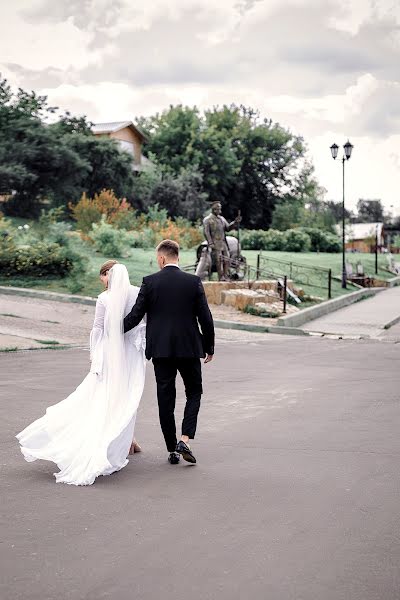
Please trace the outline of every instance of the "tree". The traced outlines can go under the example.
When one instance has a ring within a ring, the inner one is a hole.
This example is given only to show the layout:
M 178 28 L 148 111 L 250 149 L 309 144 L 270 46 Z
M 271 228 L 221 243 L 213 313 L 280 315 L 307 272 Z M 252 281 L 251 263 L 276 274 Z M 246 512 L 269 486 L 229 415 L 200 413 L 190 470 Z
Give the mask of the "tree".
M 195 169 L 201 173 L 204 190 L 209 197 L 213 199 L 223 200 L 228 191 L 227 186 L 233 183 L 234 178 L 239 168 L 239 162 L 224 131 L 207 122 L 201 117 L 197 108 L 184 107 L 179 105 L 147 119 L 140 119 L 139 123 L 149 136 L 149 140 L 144 150 L 169 172 L 178 177 L 183 169 Z
M 12 194 L 11 199 L 4 204 L 4 210 L 9 214 L 18 214 L 22 216 L 38 216 L 43 201 L 57 205 L 64 205 L 71 201 L 76 202 L 85 191 L 91 196 L 105 188 L 112 188 L 118 196 L 130 196 L 132 189 L 134 176 L 132 171 L 131 158 L 128 154 L 120 151 L 115 141 L 107 139 L 97 139 L 91 134 L 90 125 L 85 117 L 75 118 L 66 112 L 56 123 L 49 125 L 45 124 L 45 119 L 57 109 L 48 105 L 46 97 L 20 89 L 14 94 L 5 79 L 0 80 L 0 191 L 4 194 Z
M 7 193 L 13 192 L 13 199 L 4 205 L 5 212 L 30 216 L 37 216 L 40 209 L 40 201 L 52 194 L 53 190 L 61 185 L 61 180 L 71 172 L 75 176 L 81 170 L 86 170 L 86 165 L 82 164 L 78 155 L 65 146 L 50 128 L 44 125 L 42 119 L 48 114 L 54 112 L 55 108 L 47 106 L 47 99 L 32 92 L 28 93 L 20 89 L 14 95 L 6 80 L 0 80 L 0 188 Z
M 333 200 L 329 200 L 324 202 L 326 209 L 331 215 L 334 223 L 341 223 L 343 218 L 343 206 L 341 202 L 334 202 Z M 353 219 L 353 213 L 345 208 L 345 220 Z
M 382 204 L 381 200 L 377 199 L 369 200 L 371 199 L 359 199 L 357 203 L 357 212 L 358 210 L 357 221 L 360 222 L 365 222 L 369 223 L 378 222 L 383 222 L 384 218 L 384 208 Z
M 224 205 L 224 214 L 232 219 L 241 209 L 244 227 L 266 227 L 270 225 L 274 208 L 278 201 L 284 198 L 285 194 L 301 183 L 298 174 L 301 169 L 300 162 L 305 152 L 303 141 L 278 124 L 266 119 L 261 119 L 258 113 L 250 108 L 233 106 L 215 107 L 201 115 L 197 109 L 180 106 L 172 107 L 160 115 L 146 119 L 141 119 L 140 124 L 149 134 L 150 139 L 144 151 L 153 154 L 160 164 L 176 176 L 184 169 L 196 168 L 202 176 L 204 190 L 209 200 L 220 200 Z
M 84 191 L 91 197 L 103 189 L 112 189 L 118 197 L 130 198 L 132 194 L 134 179 L 132 167 L 132 158 L 127 152 L 121 151 L 114 140 L 107 138 L 100 138 L 84 133 L 73 132 L 63 135 L 61 140 L 69 150 L 79 156 L 82 165 L 86 166 L 85 170 L 80 172 L 77 177 L 70 179 L 72 185 L 67 187 L 67 181 L 63 181 L 62 186 L 55 194 L 55 200 L 56 204 L 64 203 L 68 200 L 76 202 Z
M 169 217 L 181 216 L 193 221 L 200 219 L 203 215 L 207 207 L 205 194 L 202 188 L 202 175 L 195 169 L 181 169 L 179 176 L 174 176 L 168 169 L 155 165 L 135 180 L 133 191 L 133 206 L 142 211 L 146 211 L 151 207 L 157 204 L 160 208 L 165 209 Z
M 51 124 L 50 127 L 60 135 L 75 133 L 78 133 L 86 135 L 92 135 L 91 127 L 92 123 L 88 121 L 85 116 L 78 117 L 74 117 L 68 110 L 60 118 L 57 122 Z
M 283 231 L 301 226 L 305 221 L 305 210 L 301 203 L 297 202 L 284 201 L 276 206 L 274 210 L 271 225 L 272 229 Z

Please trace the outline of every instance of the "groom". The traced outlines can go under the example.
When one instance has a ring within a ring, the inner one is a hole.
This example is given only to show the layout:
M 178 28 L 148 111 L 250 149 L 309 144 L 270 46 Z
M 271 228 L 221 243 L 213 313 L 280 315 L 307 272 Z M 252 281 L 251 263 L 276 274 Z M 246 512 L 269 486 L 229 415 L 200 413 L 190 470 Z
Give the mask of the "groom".
M 124 331 L 126 332 L 138 325 L 142 318 L 147 314 L 146 345 L 146 359 L 153 359 L 156 380 L 160 422 L 169 455 L 168 459 L 171 464 L 178 464 L 181 456 L 190 463 L 197 463 L 189 445 L 189 439 L 194 439 L 202 391 L 202 375 L 200 358 L 205 358 L 205 363 L 211 362 L 214 354 L 214 328 L 212 316 L 208 306 L 203 286 L 199 277 L 183 272 L 179 267 L 179 245 L 171 240 L 163 240 L 157 248 L 157 261 L 161 271 L 144 278 L 136 303 L 124 320 Z M 182 428 L 182 437 L 177 444 L 174 412 L 176 397 L 176 381 L 177 371 L 181 376 L 185 385 L 186 403 Z

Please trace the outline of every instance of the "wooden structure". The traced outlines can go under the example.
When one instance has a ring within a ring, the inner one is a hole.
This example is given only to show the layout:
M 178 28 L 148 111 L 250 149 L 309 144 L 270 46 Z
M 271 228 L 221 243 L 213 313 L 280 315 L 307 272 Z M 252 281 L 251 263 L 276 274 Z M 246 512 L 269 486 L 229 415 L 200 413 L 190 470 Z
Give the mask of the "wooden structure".
M 350 223 L 346 225 L 346 234 L 345 238 L 346 242 L 346 251 L 350 252 L 371 253 L 375 252 L 376 240 L 379 252 L 384 246 L 384 228 L 383 223 L 376 222 L 378 223 Z M 336 226 L 339 236 L 341 233 L 341 225 Z
M 117 141 L 121 149 L 129 153 L 132 157 L 132 167 L 134 171 L 142 171 L 150 161 L 143 156 L 142 151 L 143 142 L 147 139 L 142 131 L 130 121 L 120 122 L 99 123 L 92 125 L 92 131 L 95 136 L 102 137 L 108 137 Z

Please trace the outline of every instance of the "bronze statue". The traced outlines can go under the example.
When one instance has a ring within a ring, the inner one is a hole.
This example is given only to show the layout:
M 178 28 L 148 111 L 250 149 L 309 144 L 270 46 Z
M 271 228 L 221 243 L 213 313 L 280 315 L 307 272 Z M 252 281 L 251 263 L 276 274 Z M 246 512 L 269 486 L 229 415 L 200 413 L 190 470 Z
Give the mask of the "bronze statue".
M 240 214 L 230 223 L 221 215 L 222 209 L 221 203 L 217 201 L 212 204 L 211 212 L 203 221 L 204 232 L 208 245 L 207 254 L 212 254 L 216 264 L 219 281 L 225 281 L 229 280 L 228 272 L 229 270 L 229 259 L 230 255 L 226 239 L 226 232 L 230 231 L 238 225 L 242 219 Z M 205 252 L 200 261 L 198 268 L 199 271 L 204 271 L 207 267 L 208 257 Z

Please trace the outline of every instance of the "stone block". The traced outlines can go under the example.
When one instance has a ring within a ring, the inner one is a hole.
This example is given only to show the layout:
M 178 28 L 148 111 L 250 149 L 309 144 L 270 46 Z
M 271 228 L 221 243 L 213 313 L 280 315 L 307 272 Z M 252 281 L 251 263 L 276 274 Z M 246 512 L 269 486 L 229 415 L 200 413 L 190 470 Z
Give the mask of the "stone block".
M 250 287 L 248 281 L 231 281 L 227 282 L 209 281 L 202 282 L 203 284 L 208 302 L 211 304 L 221 305 L 222 301 L 222 293 L 231 290 L 243 290 L 247 289 L 256 290 L 268 290 L 277 292 L 278 285 L 276 280 L 262 280 L 258 281 L 250 282 Z M 288 286 L 292 285 L 292 282 L 288 282 Z
M 221 296 L 223 292 L 231 290 L 248 289 L 248 283 L 244 281 L 236 282 L 227 282 L 207 281 L 202 283 L 203 284 L 208 302 L 210 304 L 214 304 L 219 305 L 223 302 Z
M 261 293 L 257 291 L 246 289 L 241 290 L 231 290 L 223 291 L 221 295 L 222 297 L 222 303 L 227 306 L 232 306 L 238 310 L 242 310 L 248 306 L 264 300 L 265 294 Z

